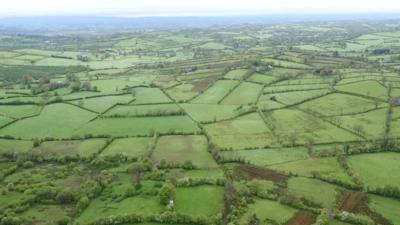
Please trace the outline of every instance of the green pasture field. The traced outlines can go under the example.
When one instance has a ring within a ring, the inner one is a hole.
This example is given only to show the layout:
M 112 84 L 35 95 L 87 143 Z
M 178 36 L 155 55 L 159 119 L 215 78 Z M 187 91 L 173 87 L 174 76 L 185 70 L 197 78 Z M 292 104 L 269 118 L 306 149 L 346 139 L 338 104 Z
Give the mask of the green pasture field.
M 400 154 L 396 153 L 378 153 L 374 154 L 366 154 L 350 156 L 349 159 L 350 166 L 354 169 L 359 176 L 367 187 L 374 188 L 382 187 L 386 185 L 395 186 L 400 186 L 400 174 L 391 171 L 396 171 L 399 169 L 400 165 L 398 161 L 400 157 Z
M 228 49 L 231 47 L 218 43 L 209 42 L 209 43 L 204 44 L 199 47 L 205 49 L 218 50 L 223 50 Z
M 248 111 L 252 108 L 245 106 L 241 107 L 236 105 L 228 105 L 206 104 L 182 104 L 181 107 L 195 120 L 199 122 L 211 122 L 229 119 L 231 119 Z
M 101 152 L 100 156 L 106 156 L 104 157 L 110 156 L 121 155 L 126 156 L 129 158 L 140 158 L 149 155 L 151 149 L 154 144 L 154 138 L 138 137 L 134 138 L 128 138 L 116 139 Z
M 33 145 L 32 141 L 19 140 L 1 139 L 0 140 L 0 154 L 11 153 L 26 153 L 30 151 L 33 147 Z
M 336 89 L 340 91 L 352 93 L 363 96 L 376 98 L 381 100 L 386 101 L 388 97 L 388 92 L 387 88 L 386 88 L 376 81 L 361 81 L 359 82 L 353 83 L 336 86 Z
M 327 177 L 352 184 L 351 178 L 346 174 L 344 170 L 337 161 L 337 159 L 333 157 L 328 157 L 326 158 L 314 158 L 302 160 L 273 165 L 268 167 L 270 168 L 287 173 L 291 172 L 299 175 L 307 177 L 312 178 L 314 173 L 318 173 L 321 177 Z
M 0 58 L 12 58 L 20 55 L 19 53 L 8 51 L 0 51 Z
M 324 143 L 359 140 L 361 139 L 359 137 L 349 132 L 324 121 L 320 118 L 298 110 L 290 109 L 284 109 L 265 113 L 264 113 L 266 118 L 275 128 L 275 133 L 281 137 L 282 142 L 288 145 L 292 144 L 306 144 L 310 139 L 317 143 Z
M 126 94 L 128 95 L 107 96 L 101 97 L 97 97 L 89 98 L 81 100 L 73 101 L 71 103 L 81 107 L 86 108 L 90 110 L 95 111 L 100 113 L 105 111 L 118 104 L 127 104 L 133 101 L 134 101 L 134 97 L 130 94 Z
M 300 147 L 298 148 L 276 148 L 264 149 L 246 150 L 228 151 L 224 151 L 220 153 L 223 157 L 229 158 L 235 158 L 239 157 L 244 159 L 254 165 L 260 166 L 264 166 L 275 165 L 284 163 L 289 162 L 301 160 L 308 159 L 309 157 L 307 153 L 307 149 Z
M 306 178 L 300 177 L 295 178 L 288 179 L 288 188 L 289 192 L 297 196 L 306 198 L 312 202 L 320 205 L 325 208 L 329 208 L 334 207 L 336 203 L 337 191 L 336 192 L 337 187 L 328 183 L 317 180 Z
M 278 202 L 270 200 L 262 199 L 256 199 L 255 202 L 249 205 L 249 209 L 247 211 L 240 219 L 240 224 L 248 224 L 249 221 L 254 214 L 262 221 L 264 221 L 267 219 L 272 220 L 279 224 L 283 224 L 293 217 L 297 211 L 297 210 L 288 206 L 283 205 Z M 268 211 L 270 213 L 264 213 Z
M 41 204 L 37 204 L 39 205 L 35 205 L 19 215 L 19 217 L 29 221 L 35 224 L 55 224 L 60 220 L 64 218 L 71 212 L 73 207 L 69 206 L 49 205 Z
M 198 96 L 190 102 L 195 103 L 204 103 L 215 104 L 222 100 L 226 95 L 230 93 L 239 83 L 238 81 L 230 80 L 219 80 L 202 94 Z
M 170 103 L 172 104 L 167 103 L 167 104 L 142 105 L 118 105 L 114 107 L 110 110 L 103 114 L 104 116 L 109 117 L 107 116 L 113 117 L 111 116 L 130 117 L 139 116 L 160 115 L 166 115 L 176 113 L 180 113 L 182 110 L 175 104 Z
M 294 85 L 311 84 L 318 84 L 329 83 L 334 79 L 330 78 L 324 78 L 326 77 L 321 78 L 312 76 L 311 77 L 299 78 L 286 80 L 275 83 L 275 85 L 279 86 L 282 85 Z
M 71 105 L 65 104 L 53 104 L 45 107 L 42 111 L 40 115 L 18 121 L 0 130 L 0 135 L 9 135 L 18 138 L 30 139 L 33 138 L 42 138 L 46 137 L 63 138 L 71 137 L 75 131 L 77 129 L 86 123 L 91 119 L 95 117 L 95 114 Z
M 192 133 L 199 132 L 199 128 L 191 119 L 186 116 L 164 116 L 162 117 L 149 117 L 127 118 L 119 118 L 97 119 L 89 123 L 87 123 L 76 131 L 75 134 L 80 135 L 90 134 L 95 135 L 107 135 L 115 137 L 133 136 L 142 135 L 153 135 L 155 132 L 158 133 L 164 134 L 172 132 L 185 133 Z M 131 129 L 134 127 L 136 129 Z
M 134 104 L 147 104 L 164 103 L 168 103 L 173 101 L 165 95 L 160 89 L 156 88 L 145 88 L 139 87 L 141 88 L 135 88 L 133 89 L 135 94 L 135 101 L 131 103 Z
M 400 207 L 400 201 L 394 199 L 382 197 L 375 195 L 369 195 L 369 196 L 371 200 L 369 204 L 369 205 L 372 209 L 391 221 L 394 224 L 399 224 L 400 222 L 400 213 L 399 215 L 398 210 Z
M 275 80 L 275 78 L 271 76 L 263 74 L 257 73 L 255 73 L 249 77 L 248 81 L 249 81 L 265 84 L 269 84 Z
M 158 199 L 154 196 L 136 196 L 127 198 L 119 202 L 112 201 L 111 199 L 102 200 L 102 198 L 97 198 L 91 201 L 90 205 L 83 212 L 80 216 L 76 221 L 80 223 L 85 224 L 92 222 L 98 219 L 105 218 L 112 215 L 122 215 L 130 213 L 135 213 L 144 216 L 149 216 L 158 213 L 162 212 L 162 205 L 159 204 Z
M 285 75 L 294 76 L 300 73 L 301 72 L 303 72 L 303 70 L 299 69 L 292 69 L 286 68 L 276 67 L 266 72 L 265 75 L 271 76 L 277 78 L 281 77 Z
M 94 155 L 100 151 L 106 143 L 106 139 L 90 139 L 82 141 L 55 141 L 45 142 L 41 143 L 38 147 L 34 148 L 33 151 L 37 151 L 45 158 L 53 158 L 71 156 L 71 157 L 75 156 L 79 156 L 83 158 L 87 158 Z
M 264 93 L 274 93 L 279 92 L 298 91 L 307 91 L 319 89 L 327 89 L 329 86 L 329 84 L 325 84 L 324 83 L 320 84 L 313 84 L 287 85 L 274 85 L 268 86 L 264 88 Z
M 119 93 L 123 91 L 123 89 L 137 85 L 139 85 L 137 82 L 124 79 L 120 79 L 110 79 L 94 80 L 90 81 L 91 86 L 94 87 L 94 86 L 98 88 L 96 89 L 102 92 L 102 93 L 107 94 Z
M 313 45 L 301 45 L 297 46 L 294 46 L 297 48 L 301 50 L 312 51 L 321 52 L 325 52 L 326 50 L 326 49 Z
M 335 93 L 313 100 L 309 101 L 300 105 L 300 108 L 317 112 L 325 116 L 338 116 L 348 114 L 353 114 L 360 113 L 378 108 L 378 107 L 387 106 L 386 104 L 379 101 L 375 101 L 356 96 L 349 95 L 337 93 Z
M 177 188 L 176 199 L 176 210 L 179 212 L 191 215 L 211 217 L 211 216 L 215 216 L 221 212 L 223 201 L 224 194 L 223 187 L 204 185 L 206 186 L 189 187 L 181 188 Z
M 248 71 L 249 70 L 243 69 L 235 69 L 237 70 L 232 70 L 228 72 L 228 73 L 224 75 L 224 78 L 228 79 L 241 80 L 242 80 Z
M 0 127 L 4 126 L 10 123 L 11 122 L 15 120 L 8 117 L 0 116 Z
M 243 116 L 230 120 L 205 125 L 204 127 L 206 132 L 211 138 L 211 142 L 222 148 L 232 148 L 236 149 L 253 148 L 261 148 L 274 143 L 273 137 L 271 132 L 267 126 L 263 122 L 262 118 L 256 113 L 253 113 Z
M 301 63 L 292 62 L 283 60 L 271 59 L 272 58 L 267 58 L 262 60 L 264 61 L 264 62 L 273 64 L 274 65 L 280 67 L 292 69 L 306 69 L 310 68 L 309 66 Z
M 203 136 L 183 136 L 175 135 L 173 136 L 163 136 L 158 139 L 156 146 L 152 154 L 152 158 L 157 162 L 164 160 L 168 163 L 178 164 L 182 164 L 187 161 L 191 161 L 195 167 L 200 168 L 214 168 L 218 167 L 215 161 L 207 150 L 208 147 L 206 138 Z
M 191 99 L 198 95 L 199 93 L 193 90 L 195 86 L 191 84 L 187 83 L 185 83 L 166 90 L 166 91 L 170 97 L 171 96 L 174 100 L 179 101 L 186 101 Z
M 344 116 L 337 117 L 339 118 L 339 122 L 342 126 L 357 132 L 357 130 L 363 135 L 369 137 L 382 137 L 385 127 L 386 116 L 387 108 L 383 108 L 360 114 Z
M 221 103 L 221 104 L 246 105 L 252 104 L 257 102 L 257 99 L 263 88 L 263 86 L 261 85 L 247 82 L 243 82 L 245 83 L 242 83 L 232 91 L 229 95 L 225 97 Z
M 270 100 L 277 102 L 278 104 L 291 105 L 305 101 L 310 99 L 317 98 L 321 96 L 323 96 L 329 93 L 329 91 L 327 90 L 312 90 L 308 91 L 300 91 L 288 92 L 284 92 L 269 94 L 262 95 L 260 98 L 260 102 L 267 101 L 272 101 Z

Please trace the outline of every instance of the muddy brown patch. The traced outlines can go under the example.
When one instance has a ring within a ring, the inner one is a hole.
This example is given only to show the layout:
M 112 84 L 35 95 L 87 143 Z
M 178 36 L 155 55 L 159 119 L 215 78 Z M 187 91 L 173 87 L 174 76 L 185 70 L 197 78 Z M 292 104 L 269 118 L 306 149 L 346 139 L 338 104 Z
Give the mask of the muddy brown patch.
M 377 224 L 388 225 L 392 225 L 392 223 L 387 219 L 380 214 L 370 209 L 369 204 L 370 199 L 369 198 L 367 194 L 359 192 L 356 192 L 344 191 L 340 197 L 338 203 L 339 208 L 343 211 L 345 211 L 357 214 L 363 214 L 368 216 Z
M 284 224 L 287 225 L 310 225 L 315 223 L 316 219 L 315 215 L 311 213 L 307 212 L 299 212 L 295 214 L 289 221 Z
M 247 179 L 263 179 L 272 181 L 276 183 L 282 183 L 286 181 L 287 177 L 284 175 L 270 169 L 259 167 L 247 165 L 240 165 L 235 167 L 235 174 L 238 178 Z
M 208 88 L 214 81 L 214 79 L 212 78 L 208 78 L 204 79 L 201 80 L 197 81 L 196 81 L 192 83 L 193 85 L 192 91 L 195 92 L 199 93 L 202 92 Z

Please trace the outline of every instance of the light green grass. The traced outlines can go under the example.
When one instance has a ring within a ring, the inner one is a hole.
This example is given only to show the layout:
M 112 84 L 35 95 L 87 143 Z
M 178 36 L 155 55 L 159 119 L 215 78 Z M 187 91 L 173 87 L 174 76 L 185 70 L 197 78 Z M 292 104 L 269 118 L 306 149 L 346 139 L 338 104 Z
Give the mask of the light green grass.
M 284 110 L 279 110 L 269 113 L 265 113 L 265 116 L 268 121 L 275 126 L 275 131 L 282 139 L 283 143 L 288 144 L 303 144 L 307 143 L 309 139 L 313 139 L 315 143 L 324 143 L 348 141 L 360 140 L 360 138 L 351 133 L 337 127 L 316 117 L 298 110 L 288 109 L 282 109 Z
M 400 153 L 377 153 L 375 154 L 370 154 L 354 155 L 349 157 L 349 162 L 351 166 L 360 177 L 367 187 L 368 186 L 374 188 L 378 187 L 382 187 L 386 185 L 396 186 L 400 187 L 400 174 L 394 171 L 400 171 L 400 166 L 399 162 L 400 158 Z
M 383 86 L 376 81 L 361 81 L 361 82 L 346 84 L 338 86 L 336 86 L 336 89 L 341 91 L 353 93 L 366 96 L 369 97 L 373 97 L 378 98 L 383 100 L 387 100 L 388 96 L 388 90 Z
M 84 158 L 89 157 L 95 154 L 105 145 L 106 141 L 105 139 L 90 139 L 82 141 L 77 140 L 71 141 L 56 141 L 44 142 L 40 144 L 41 145 L 33 150 L 39 151 L 44 158 L 52 157 L 75 156 L 77 155 Z
M 128 157 L 129 158 L 138 158 L 143 157 L 149 154 L 150 152 L 151 146 L 154 142 L 154 138 L 124 138 L 120 139 L 117 139 L 112 142 L 101 154 L 101 156 L 111 156 L 121 154 Z
M 275 201 L 260 199 L 256 199 L 254 203 L 249 205 L 247 211 L 240 219 L 238 223 L 242 225 L 247 224 L 254 214 L 261 220 L 259 221 L 264 221 L 268 219 L 275 221 L 279 224 L 283 224 L 293 217 L 298 210 L 292 208 L 288 206 L 283 205 Z
M 370 206 L 372 210 L 374 210 L 380 214 L 384 217 L 388 219 L 394 224 L 400 224 L 400 215 L 399 211 L 400 207 L 400 201 L 395 199 L 386 198 L 374 195 L 370 195 L 369 198 L 370 196 L 371 201 L 369 205 Z
M 97 219 L 104 218 L 113 215 L 122 215 L 130 213 L 135 214 L 146 216 L 153 215 L 157 213 L 161 212 L 163 207 L 159 204 L 158 198 L 154 196 L 138 196 L 134 197 L 127 198 L 119 202 L 113 202 L 108 200 L 104 201 L 101 200 L 101 197 L 96 199 L 92 200 L 90 205 L 83 212 L 76 221 L 82 224 L 85 224 L 96 220 Z
M 123 116 L 127 117 L 140 116 L 163 115 L 167 115 L 173 113 L 178 113 L 182 110 L 175 104 L 157 104 L 153 105 L 119 105 L 113 108 L 105 113 L 104 116 Z
M 181 213 L 198 216 L 215 216 L 222 211 L 223 198 L 224 194 L 223 187 L 217 186 L 207 186 L 203 185 L 203 186 L 190 187 L 186 188 L 177 188 L 176 199 L 176 211 Z
M 25 153 L 31 150 L 33 146 L 33 142 L 31 141 L 18 140 L 0 139 L 0 154 L 9 153 Z
M 208 146 L 207 139 L 203 136 L 196 136 L 190 135 L 188 136 L 163 136 L 158 139 L 156 147 L 151 157 L 156 160 L 155 161 L 159 162 L 164 159 L 168 162 L 182 164 L 189 159 L 196 167 L 201 168 L 214 168 L 218 167 L 215 161 L 207 150 Z
M 288 188 L 289 192 L 297 196 L 306 198 L 311 201 L 320 205 L 325 208 L 330 208 L 335 206 L 337 193 L 336 188 L 338 187 L 318 180 L 300 177 L 296 177 L 288 179 Z
M 355 96 L 348 95 L 337 93 L 335 94 L 331 94 L 305 103 L 300 106 L 300 108 L 305 109 L 309 109 L 316 112 L 320 113 L 326 116 L 330 116 L 341 115 L 351 113 L 355 113 L 364 112 L 368 110 L 374 109 L 381 106 L 387 105 L 379 101 L 375 101 Z
M 117 104 L 127 104 L 133 100 L 134 100 L 133 96 L 130 94 L 126 94 L 128 95 L 109 96 L 94 98 L 90 98 L 82 100 L 73 101 L 72 103 L 83 107 L 100 113 L 105 111 L 111 107 Z
M 228 73 L 224 75 L 224 78 L 238 80 L 242 80 L 244 76 L 245 76 L 248 71 L 249 70 L 243 69 L 235 69 L 237 70 L 232 70 L 228 72 Z
M 172 131 L 176 132 L 191 133 L 200 131 L 195 123 L 189 118 L 185 116 L 164 116 L 162 117 L 151 117 L 129 118 L 121 118 L 99 119 L 93 121 L 85 125 L 74 133 L 81 135 L 88 134 L 99 135 L 122 136 L 126 136 L 149 135 L 155 132 L 166 134 Z
M 193 118 L 197 121 L 202 122 L 209 122 L 230 119 L 244 113 L 250 109 L 250 107 L 242 107 L 234 105 L 228 105 L 206 104 L 181 104 L 182 108 Z
M 65 104 L 53 104 L 45 107 L 39 116 L 33 117 L 16 122 L 0 130 L 0 135 L 10 135 L 14 137 L 27 138 L 25 139 L 36 138 L 42 138 L 47 137 L 62 138 L 71 137 L 75 130 L 86 123 L 95 116 L 95 114 L 71 105 Z
M 344 181 L 345 182 L 352 183 L 351 178 L 346 174 L 344 170 L 337 161 L 337 159 L 333 157 L 326 158 L 316 158 L 301 160 L 280 164 L 270 166 L 270 168 L 280 171 L 294 173 L 299 175 L 308 177 L 312 177 L 314 173 L 318 173 L 323 177 L 331 178 Z
M 300 160 L 306 159 L 309 157 L 306 148 L 284 148 L 280 149 L 276 149 L 261 149 L 251 150 L 229 151 L 221 152 L 221 155 L 230 158 L 235 158 L 239 157 L 244 159 L 252 164 L 259 166 L 266 166 L 271 165 Z
M 243 116 L 230 120 L 205 125 L 204 127 L 206 131 L 211 138 L 211 141 L 219 147 L 224 148 L 240 149 L 249 148 L 261 148 L 269 145 L 275 142 L 274 141 L 272 134 L 261 118 L 257 113 L 252 113 L 247 115 Z
M 247 82 L 243 82 L 226 97 L 221 103 L 224 104 L 245 105 L 253 103 L 255 103 L 263 87 L 262 85 Z
M 197 97 L 191 102 L 195 103 L 217 103 L 222 99 L 239 83 L 238 81 L 230 80 L 222 80 L 218 81 L 212 86 L 208 89 L 202 94 Z
M 160 89 L 156 88 L 135 88 L 135 98 L 136 100 L 131 104 L 148 104 L 161 103 L 165 103 L 172 102 L 172 100 L 167 97 Z

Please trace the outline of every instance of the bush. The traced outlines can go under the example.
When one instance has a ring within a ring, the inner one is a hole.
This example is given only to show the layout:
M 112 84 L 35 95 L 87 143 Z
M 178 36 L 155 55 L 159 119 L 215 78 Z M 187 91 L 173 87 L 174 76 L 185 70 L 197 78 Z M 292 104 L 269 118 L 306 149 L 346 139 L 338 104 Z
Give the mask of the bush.
M 60 192 L 56 195 L 56 201 L 61 204 L 69 204 L 74 202 L 75 200 L 75 196 L 72 192 L 64 190 Z
M 170 201 L 170 200 L 174 200 L 175 198 L 176 191 L 174 186 L 170 183 L 166 183 L 159 191 L 158 195 L 159 197 L 160 203 L 164 205 L 168 205 Z
M 78 212 L 82 212 L 83 210 L 87 208 L 90 203 L 90 201 L 88 197 L 84 196 L 85 197 L 81 197 L 76 205 L 76 209 Z

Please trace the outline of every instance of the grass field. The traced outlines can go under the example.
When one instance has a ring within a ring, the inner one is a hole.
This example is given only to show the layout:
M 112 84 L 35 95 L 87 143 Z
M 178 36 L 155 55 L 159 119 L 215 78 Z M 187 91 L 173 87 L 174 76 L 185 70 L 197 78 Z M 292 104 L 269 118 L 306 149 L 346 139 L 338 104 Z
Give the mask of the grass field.
M 198 126 L 191 120 L 186 116 L 166 116 L 162 117 L 149 117 L 127 118 L 118 118 L 102 119 L 98 119 L 86 124 L 74 133 L 80 135 L 88 134 L 97 135 L 107 135 L 119 137 L 124 136 L 151 135 L 155 133 L 153 132 L 159 133 L 180 132 L 185 133 L 189 133 L 198 132 L 199 130 Z M 137 129 L 132 129 L 133 126 Z
M 223 99 L 230 91 L 234 89 L 235 86 L 239 84 L 239 82 L 238 81 L 228 80 L 222 80 L 218 81 L 212 86 L 208 89 L 202 94 L 197 97 L 193 100 L 192 99 L 192 103 L 208 103 L 213 104 L 217 103 Z
M 272 148 L 268 149 L 260 149 L 250 150 L 230 151 L 222 152 L 221 154 L 226 157 L 229 158 L 243 157 L 244 159 L 252 164 L 259 166 L 266 166 L 285 163 L 288 162 L 306 159 L 309 157 L 305 148 Z
M 79 106 L 95 111 L 100 113 L 105 111 L 113 106 L 117 104 L 127 104 L 134 100 L 133 96 L 131 95 L 121 95 L 119 96 L 108 96 L 95 98 L 91 98 L 82 100 L 74 101 L 72 103 Z
M 203 136 L 161 136 L 158 140 L 152 156 L 153 159 L 158 162 L 164 160 L 170 163 L 181 164 L 185 163 L 187 161 L 191 161 L 195 167 L 200 168 L 214 168 L 218 167 L 211 155 L 207 150 L 208 147 L 206 138 Z
M 207 133 L 207 134 L 211 136 L 211 141 L 219 147 L 224 148 L 231 148 L 238 149 L 260 147 L 258 148 L 274 143 L 273 139 L 272 134 L 261 118 L 257 113 L 253 113 L 230 120 L 219 122 L 213 124 L 205 125 L 204 127 Z
M 275 126 L 275 131 L 281 138 L 284 143 L 289 144 L 304 144 L 311 139 L 315 141 L 315 143 L 325 143 L 345 141 L 360 140 L 360 138 L 333 125 L 307 113 L 301 111 L 289 109 L 284 109 L 269 113 L 265 113 L 265 117 Z
M 363 81 L 359 82 L 341 85 L 336 87 L 336 89 L 340 91 L 352 93 L 363 96 L 370 97 L 379 98 L 377 99 L 386 100 L 388 97 L 388 91 L 386 88 L 376 81 Z
M 141 116 L 162 115 L 168 115 L 176 113 L 179 113 L 181 110 L 177 105 L 173 104 L 155 104 L 153 105 L 118 105 L 114 107 L 110 110 L 105 113 L 104 112 L 104 116 L 108 116 L 113 117 L 111 116 L 130 117 Z
M 261 199 L 256 199 L 254 203 L 250 205 L 248 210 L 247 211 L 242 217 L 240 220 L 240 224 L 247 224 L 250 218 L 255 214 L 261 221 L 265 221 L 267 219 L 274 221 L 279 224 L 283 224 L 289 220 L 297 211 L 297 210 L 274 201 L 267 200 Z M 265 213 L 265 212 L 269 212 L 270 213 Z
M 45 107 L 40 115 L 33 117 L 21 120 L 6 127 L 0 130 L 0 135 L 10 135 L 19 138 L 23 138 L 27 139 L 36 138 L 52 137 L 56 138 L 71 137 L 76 129 L 88 122 L 91 119 L 95 117 L 95 114 L 71 105 L 65 104 L 54 104 Z M 59 113 L 63 111 L 63 115 Z
M 390 220 L 393 224 L 399 224 L 400 222 L 400 216 L 398 212 L 398 210 L 400 207 L 400 201 L 394 199 L 386 198 L 374 195 L 370 195 L 371 202 L 370 203 L 370 207 L 374 210 Z
M 345 182 L 352 183 L 350 177 L 346 174 L 344 170 L 339 164 L 335 158 L 331 158 L 329 157 L 327 158 L 311 159 L 301 160 L 290 162 L 269 166 L 270 168 L 285 172 L 289 172 L 297 174 L 301 176 L 305 176 L 311 178 L 316 173 L 323 177 L 327 177 L 335 179 L 344 181 Z
M 206 104 L 181 104 L 182 108 L 193 118 L 197 121 L 202 122 L 210 122 L 224 120 L 233 118 L 237 116 L 250 110 L 250 107 L 242 107 L 234 105 L 226 105 Z
M 90 157 L 90 156 L 94 155 L 99 152 L 102 147 L 106 144 L 106 139 L 90 139 L 83 141 L 55 141 L 45 142 L 41 143 L 38 147 L 34 148 L 35 151 L 39 151 L 41 155 L 42 155 L 46 158 L 54 157 L 77 156 L 84 158 Z
M 226 74 L 225 74 L 224 78 L 228 79 L 241 80 L 242 80 L 248 71 L 245 69 L 239 69 L 230 71 Z
M 382 187 L 386 185 L 399 186 L 400 176 L 398 173 L 394 173 L 391 171 L 398 171 L 399 167 L 398 161 L 400 157 L 400 154 L 396 153 L 377 153 L 375 154 L 371 154 L 357 155 L 349 157 L 349 161 L 351 166 L 359 175 L 365 184 L 367 186 L 373 188 Z M 386 176 L 382 176 L 383 173 Z
M 315 111 L 326 116 L 338 116 L 346 114 L 359 113 L 374 109 L 378 107 L 387 106 L 383 102 L 374 101 L 359 97 L 355 96 L 347 95 L 337 93 L 339 94 L 331 94 L 305 103 L 300 106 L 303 109 L 307 109 Z
M 25 105 L 15 106 L 11 106 L 5 105 L 7 106 L 1 106 L 0 109 L 0 115 L 12 118 L 19 118 L 36 115 L 40 113 L 40 107 L 36 105 Z
M 325 208 L 331 208 L 335 206 L 337 193 L 336 190 L 337 187 L 324 182 L 312 179 L 299 177 L 300 178 L 293 178 L 289 179 L 288 184 L 288 188 L 289 192 L 297 196 L 303 197 L 317 204 L 321 205 Z
M 250 83 L 242 83 L 225 98 L 224 99 L 221 103 L 223 104 L 244 105 L 252 104 L 257 102 L 257 99 L 263 87 L 262 85 Z
M 176 210 L 179 212 L 192 215 L 203 216 L 209 217 L 214 216 L 221 212 L 222 205 L 223 201 L 223 188 L 216 186 L 197 186 L 199 187 L 183 188 L 178 188 L 176 195 Z

